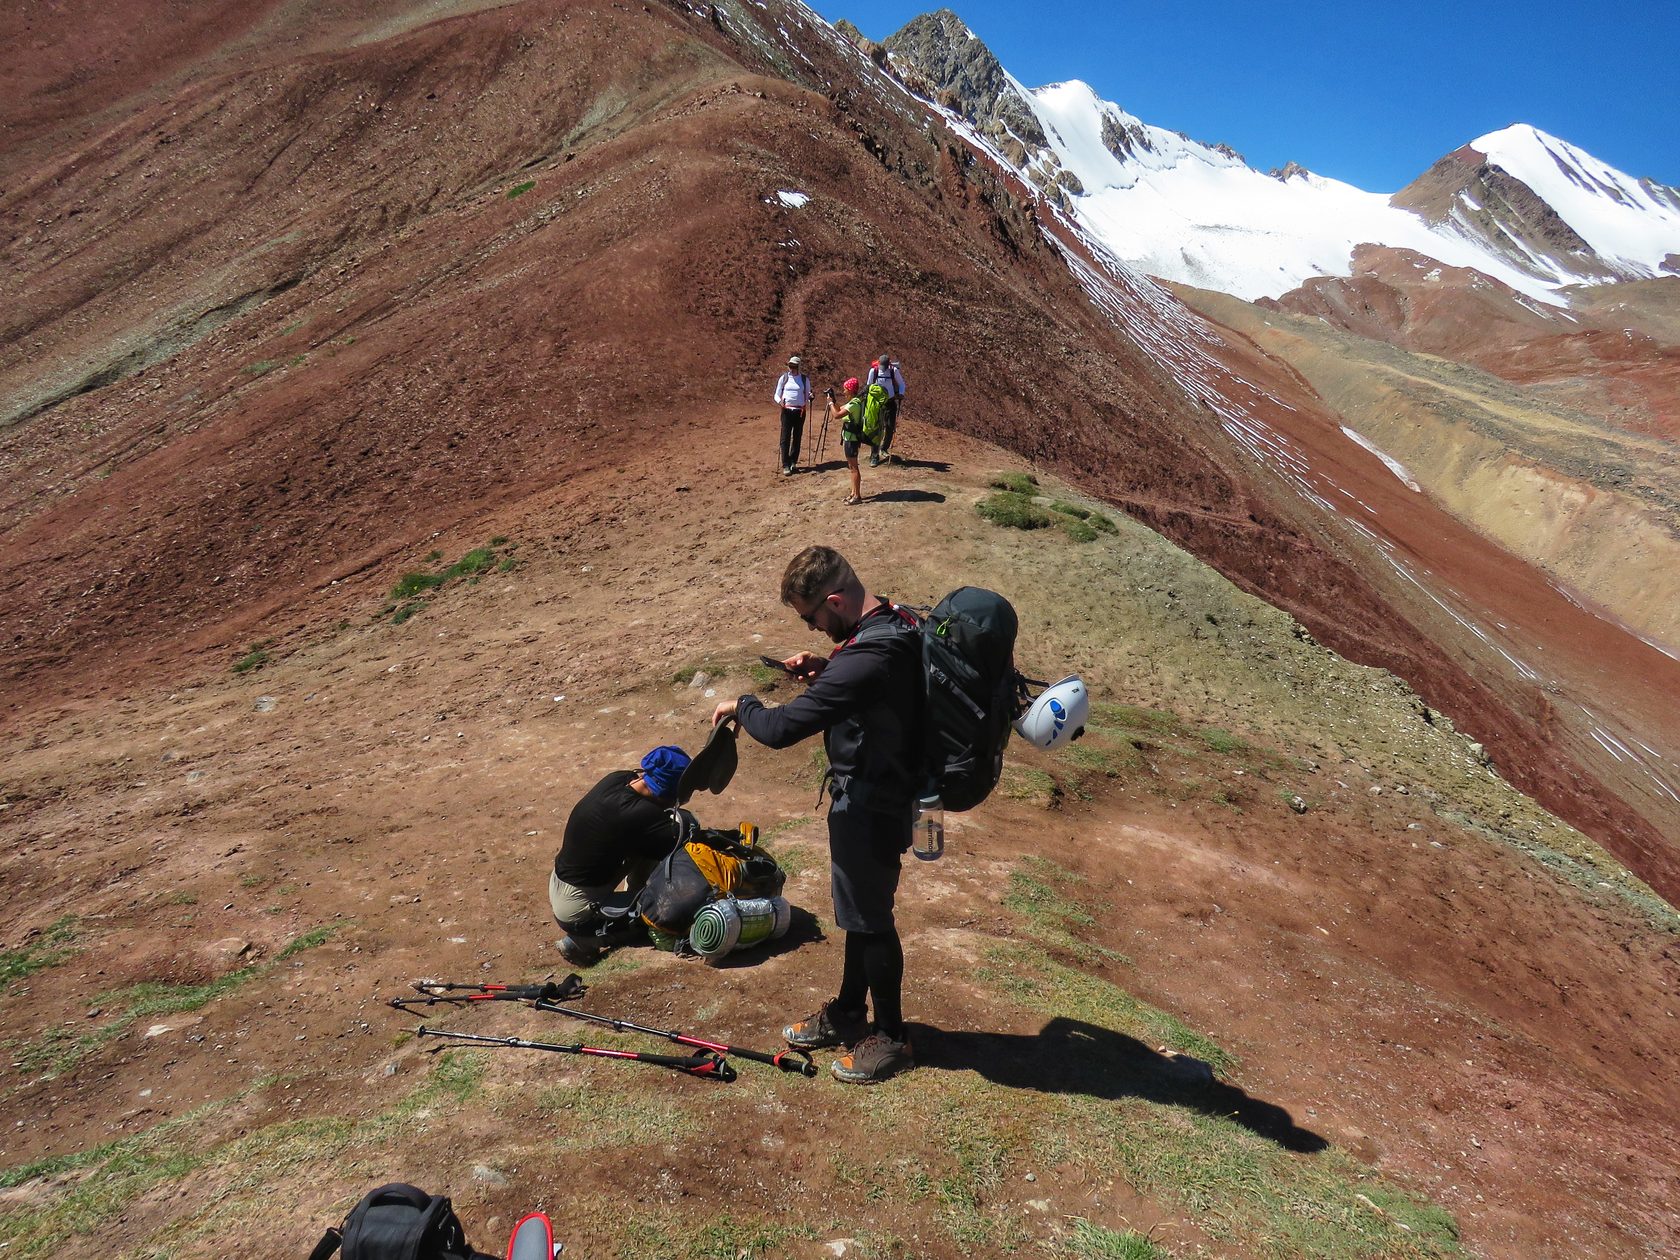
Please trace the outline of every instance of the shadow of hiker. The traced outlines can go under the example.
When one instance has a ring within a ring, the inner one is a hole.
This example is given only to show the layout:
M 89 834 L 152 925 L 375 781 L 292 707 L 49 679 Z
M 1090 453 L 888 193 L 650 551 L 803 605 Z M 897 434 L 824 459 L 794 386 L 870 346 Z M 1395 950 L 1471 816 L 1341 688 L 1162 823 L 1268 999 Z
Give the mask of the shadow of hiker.
M 942 503 L 946 501 L 946 496 L 936 492 L 912 489 L 898 489 L 871 495 L 865 494 L 864 502 L 927 502 Z
M 923 469 L 944 473 L 950 471 L 952 466 L 948 461 L 929 459 L 907 459 L 895 456 L 890 461 L 893 466 L 904 468 Z
M 1135 1098 L 1193 1109 L 1208 1115 L 1225 1117 L 1292 1152 L 1309 1153 L 1325 1150 L 1329 1143 L 1319 1135 L 1296 1125 L 1285 1108 L 1253 1098 L 1236 1086 L 1207 1078 L 1125 1034 L 1080 1021 L 1056 1016 L 1036 1035 L 945 1031 L 925 1025 L 910 1026 L 917 1066 L 939 1070 L 973 1070 L 996 1084 L 1048 1093 L 1077 1094 L 1112 1100 Z

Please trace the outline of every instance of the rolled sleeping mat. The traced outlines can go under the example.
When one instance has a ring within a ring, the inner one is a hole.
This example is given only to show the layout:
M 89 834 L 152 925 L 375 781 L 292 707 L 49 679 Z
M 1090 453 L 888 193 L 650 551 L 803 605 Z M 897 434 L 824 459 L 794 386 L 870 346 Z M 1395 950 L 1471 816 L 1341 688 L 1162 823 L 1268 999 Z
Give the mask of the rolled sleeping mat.
M 750 947 L 785 935 L 791 923 L 791 905 L 784 897 L 741 899 L 730 897 L 722 898 L 703 907 L 697 914 L 689 935 L 689 943 L 696 952 L 708 960 L 721 958 L 738 948 Z

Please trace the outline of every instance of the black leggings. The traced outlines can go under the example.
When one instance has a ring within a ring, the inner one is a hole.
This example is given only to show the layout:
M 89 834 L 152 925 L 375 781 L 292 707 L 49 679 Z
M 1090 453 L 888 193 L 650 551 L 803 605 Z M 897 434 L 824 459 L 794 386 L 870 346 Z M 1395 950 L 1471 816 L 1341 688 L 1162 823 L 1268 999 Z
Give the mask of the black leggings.
M 801 410 L 784 407 L 781 411 L 781 429 L 780 444 L 781 464 L 783 468 L 793 467 L 798 463 L 804 426 L 804 415 Z
M 835 1004 L 843 1011 L 860 1012 L 865 1010 L 867 997 L 873 997 L 874 1021 L 876 1028 L 896 1040 L 902 1040 L 904 1034 L 901 1004 L 904 958 L 901 941 L 895 929 L 885 932 L 846 932 L 842 985 Z

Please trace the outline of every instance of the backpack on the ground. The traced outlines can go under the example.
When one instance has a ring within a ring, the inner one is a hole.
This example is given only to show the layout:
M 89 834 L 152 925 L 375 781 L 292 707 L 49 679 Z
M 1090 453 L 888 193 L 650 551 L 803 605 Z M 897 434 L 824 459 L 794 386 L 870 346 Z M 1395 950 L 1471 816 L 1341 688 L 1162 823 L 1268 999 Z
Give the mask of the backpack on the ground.
M 884 432 L 887 404 L 890 395 L 886 387 L 878 382 L 868 385 L 865 396 L 862 433 L 863 440 L 873 445 Z
M 325 1260 L 341 1249 L 343 1260 L 479 1260 L 481 1254 L 468 1245 L 461 1225 L 447 1197 L 432 1195 L 407 1183 L 389 1183 L 369 1193 L 353 1208 L 340 1229 L 329 1229 L 311 1254 L 310 1260 Z
M 733 897 L 742 900 L 780 896 L 786 877 L 772 856 L 757 845 L 757 827 L 745 822 L 735 830 L 703 829 L 687 810 L 673 810 L 680 837 L 679 845 L 656 867 L 630 909 L 654 931 L 669 936 L 686 937 L 702 907 L 723 897 Z
M 923 747 L 927 778 L 948 811 L 964 811 L 979 805 L 998 784 L 1011 727 L 1021 708 L 1025 682 L 1014 667 L 1013 650 L 1018 630 L 1018 615 L 1005 597 L 981 588 L 963 587 L 948 594 L 921 623 L 924 693 Z

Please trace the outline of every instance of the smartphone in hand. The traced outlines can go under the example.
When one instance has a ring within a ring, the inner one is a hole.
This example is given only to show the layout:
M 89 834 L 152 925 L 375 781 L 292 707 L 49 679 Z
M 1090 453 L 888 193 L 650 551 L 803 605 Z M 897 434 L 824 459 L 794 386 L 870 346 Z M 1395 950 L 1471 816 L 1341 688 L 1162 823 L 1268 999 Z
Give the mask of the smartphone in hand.
M 793 672 L 783 661 L 763 655 L 758 659 L 765 665 L 782 671 L 791 675 Z

